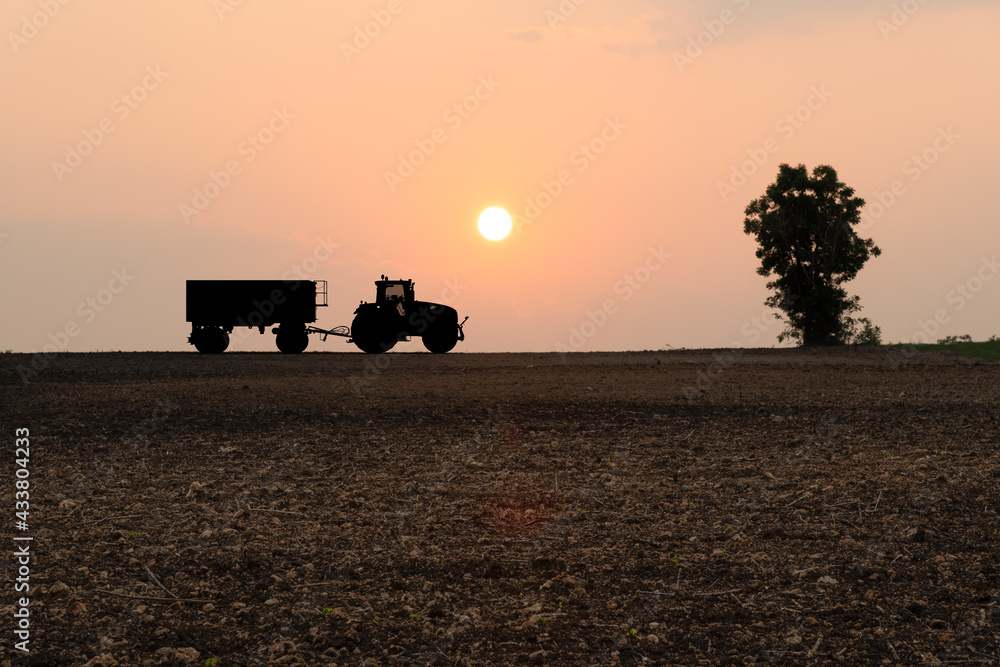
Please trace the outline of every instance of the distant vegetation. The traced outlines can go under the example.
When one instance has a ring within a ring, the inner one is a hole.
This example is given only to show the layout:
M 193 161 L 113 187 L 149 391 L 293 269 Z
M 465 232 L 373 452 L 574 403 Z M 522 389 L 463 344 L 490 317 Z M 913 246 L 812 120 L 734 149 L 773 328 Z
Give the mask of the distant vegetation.
M 848 318 L 849 322 L 849 326 L 845 342 L 852 345 L 864 345 L 877 346 L 882 344 L 881 332 L 880 328 L 872 324 L 868 318 Z
M 973 342 L 968 334 L 958 336 L 949 336 L 940 340 L 935 344 L 893 344 L 894 347 L 905 347 L 922 351 L 951 353 L 958 356 L 1000 361 L 1000 339 L 997 335 L 991 336 L 989 340 L 984 342 Z

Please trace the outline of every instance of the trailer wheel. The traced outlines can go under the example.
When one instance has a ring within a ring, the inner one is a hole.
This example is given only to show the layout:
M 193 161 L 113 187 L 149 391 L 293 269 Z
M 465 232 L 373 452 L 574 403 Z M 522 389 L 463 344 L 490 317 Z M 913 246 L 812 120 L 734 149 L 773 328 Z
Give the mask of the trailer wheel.
M 278 348 L 282 353 L 295 354 L 303 352 L 308 346 L 308 334 L 303 330 L 287 330 L 279 328 L 276 335 L 276 343 Z
M 199 329 L 192 333 L 192 341 L 199 352 L 209 354 L 216 354 L 224 352 L 228 347 L 230 341 L 229 336 L 222 328 L 214 327 L 208 327 Z

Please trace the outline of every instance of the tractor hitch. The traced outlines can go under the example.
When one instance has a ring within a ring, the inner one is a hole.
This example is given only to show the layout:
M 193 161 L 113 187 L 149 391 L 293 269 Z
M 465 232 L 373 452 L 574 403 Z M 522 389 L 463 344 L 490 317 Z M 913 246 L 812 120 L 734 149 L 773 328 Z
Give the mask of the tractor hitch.
M 311 326 L 305 328 L 306 334 L 317 334 L 321 336 L 321 341 L 325 342 L 328 336 L 335 336 L 349 338 L 351 337 L 351 332 L 349 326 L 338 326 L 331 330 L 326 330 Z

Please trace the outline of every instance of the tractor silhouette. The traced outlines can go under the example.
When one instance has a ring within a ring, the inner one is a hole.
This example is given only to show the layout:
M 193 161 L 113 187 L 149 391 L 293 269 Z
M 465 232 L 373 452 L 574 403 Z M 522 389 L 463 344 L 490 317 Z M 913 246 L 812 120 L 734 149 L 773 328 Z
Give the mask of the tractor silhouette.
M 376 300 L 370 303 L 362 302 L 355 311 L 355 317 L 350 328 L 352 342 L 365 353 L 381 353 L 392 349 L 397 342 L 419 336 L 427 350 L 433 353 L 445 353 L 453 349 L 458 342 L 464 340 L 463 326 L 468 316 L 459 324 L 457 310 L 445 305 L 415 300 L 413 280 L 390 280 L 384 275 L 376 282 Z

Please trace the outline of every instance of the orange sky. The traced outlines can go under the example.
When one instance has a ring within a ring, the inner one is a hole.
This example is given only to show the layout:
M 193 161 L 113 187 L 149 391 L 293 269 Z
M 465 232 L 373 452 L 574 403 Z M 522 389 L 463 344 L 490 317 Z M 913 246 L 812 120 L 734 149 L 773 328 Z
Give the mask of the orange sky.
M 743 208 L 774 179 L 779 163 L 829 164 L 870 203 L 867 230 L 883 251 L 850 286 L 888 340 L 909 339 L 941 310 L 945 316 L 933 336 L 1000 334 L 1000 268 L 989 261 L 1000 252 L 993 182 L 1000 145 L 1000 46 L 996 39 L 1000 8 L 994 2 L 840 2 L 833 9 L 790 0 L 473 2 L 443 0 L 353 2 L 232 0 L 5 1 L 2 7 L 0 138 L 0 293 L 6 317 L 0 348 L 31 352 L 60 339 L 68 350 L 187 350 L 183 280 L 191 278 L 277 278 L 303 262 L 331 284 L 331 306 L 321 312 L 319 325 L 349 324 L 358 301 L 371 298 L 379 274 L 415 279 L 419 298 L 446 301 L 470 317 L 463 351 L 604 350 L 772 345 L 780 325 L 755 325 L 767 295 L 750 238 L 742 234 Z M 475 229 L 478 212 L 497 204 L 528 221 L 504 242 L 486 242 Z M 230 349 L 274 349 L 273 336 L 252 335 Z M 354 350 L 339 340 L 313 341 L 310 349 Z M 880 212 L 872 205 L 894 188 L 893 201 Z M 423 350 L 418 341 L 397 349 Z

